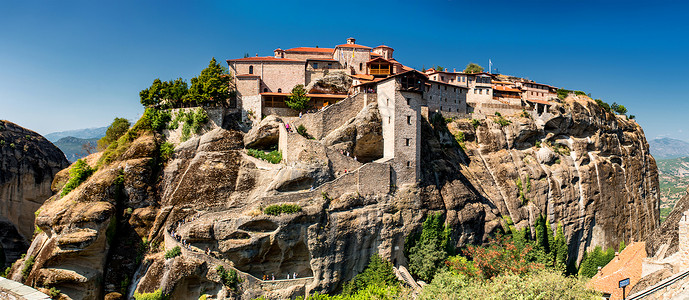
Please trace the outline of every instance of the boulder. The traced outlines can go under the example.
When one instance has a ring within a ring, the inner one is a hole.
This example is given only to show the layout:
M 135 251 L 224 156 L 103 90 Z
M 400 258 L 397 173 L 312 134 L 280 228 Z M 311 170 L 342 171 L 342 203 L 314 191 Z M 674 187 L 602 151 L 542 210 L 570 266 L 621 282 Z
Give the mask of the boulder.
M 244 137 L 244 144 L 247 148 L 268 149 L 278 144 L 279 136 L 279 127 L 282 123 L 282 120 L 278 117 L 274 115 L 270 115 L 263 119 L 258 125 L 253 127 Z

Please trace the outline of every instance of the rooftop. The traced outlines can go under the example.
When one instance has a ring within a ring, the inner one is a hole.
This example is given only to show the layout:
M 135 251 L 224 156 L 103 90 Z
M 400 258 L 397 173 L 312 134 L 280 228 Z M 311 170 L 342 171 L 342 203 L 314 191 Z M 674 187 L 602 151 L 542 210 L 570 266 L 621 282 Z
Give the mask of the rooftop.
M 615 258 L 602 268 L 600 272 L 593 277 L 589 283 L 589 286 L 600 291 L 611 294 L 611 299 L 622 299 L 622 290 L 618 285 L 620 280 L 630 278 L 630 285 L 626 289 L 630 289 L 640 280 L 642 273 L 642 264 L 643 260 L 647 255 L 645 249 L 645 242 L 636 242 L 629 245 Z
M 236 59 L 228 59 L 227 62 L 235 62 L 240 61 L 238 62 L 249 61 L 270 61 L 291 62 L 304 62 L 302 61 L 284 58 L 277 58 L 272 56 L 268 56 L 266 57 L 251 57 Z
M 329 48 L 309 47 L 295 47 L 297 48 L 293 48 L 284 50 L 286 52 L 300 52 L 319 53 L 328 53 L 332 54 L 335 50 L 333 48 Z
M 352 48 L 367 49 L 371 49 L 371 48 L 366 46 L 355 44 L 340 44 L 342 45 L 338 45 L 334 48 L 339 48 L 337 47 L 344 48 Z

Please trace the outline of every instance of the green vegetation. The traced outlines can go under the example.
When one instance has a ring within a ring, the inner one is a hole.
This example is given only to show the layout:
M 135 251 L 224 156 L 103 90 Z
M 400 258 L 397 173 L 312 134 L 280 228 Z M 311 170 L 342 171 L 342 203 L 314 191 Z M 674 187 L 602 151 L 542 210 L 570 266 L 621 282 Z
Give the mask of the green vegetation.
M 465 141 L 465 137 L 463 132 L 461 131 L 456 132 L 454 135 L 455 140 L 459 146 L 463 149 L 466 149 Z
M 434 275 L 441 266 L 449 254 L 454 254 L 454 248 L 450 240 L 450 228 L 444 225 L 444 218 L 441 213 L 435 213 L 428 216 L 423 224 L 422 231 L 418 239 L 412 235 L 405 243 L 405 249 L 409 249 L 408 258 L 409 256 L 409 271 L 417 277 L 429 283 Z
M 609 113 L 612 112 L 610 105 L 600 99 L 595 99 L 594 101 L 605 111 Z
M 181 255 L 181 248 L 178 246 L 176 246 L 166 252 L 164 257 L 167 259 L 173 258 L 178 256 Z
M 123 118 L 115 118 L 111 125 L 108 128 L 105 135 L 97 142 L 97 149 L 101 151 L 106 149 L 110 144 L 116 141 L 123 135 L 128 131 L 131 125 L 127 119 Z
M 585 92 L 581 91 L 574 91 L 574 94 L 580 96 L 586 96 L 587 94 Z
M 612 111 L 618 114 L 619 115 L 626 115 L 627 111 L 627 109 L 622 105 L 620 105 L 615 102 L 614 101 L 612 105 L 610 105 Z
M 481 123 L 481 121 L 477 119 L 471 119 L 471 123 L 474 128 L 477 128 Z
M 186 107 L 196 105 L 219 105 L 226 104 L 229 99 L 234 96 L 234 91 L 229 88 L 230 77 L 226 68 L 222 67 L 213 57 L 206 68 L 202 70 L 200 75 L 191 79 L 191 88 L 183 79 L 179 78 L 175 80 L 163 81 L 159 79 L 155 79 L 150 87 L 145 89 L 140 92 L 140 101 L 143 106 L 161 108 Z
M 32 269 L 35 262 L 35 258 L 34 256 L 30 256 L 25 260 L 24 265 L 22 271 L 22 280 L 25 281 L 26 281 Z
M 279 150 L 275 150 L 268 152 L 262 151 L 264 150 L 254 149 L 247 149 L 247 154 L 254 157 L 261 159 L 262 159 L 271 163 L 274 164 L 280 163 L 282 159 L 282 155 L 280 151 Z
M 573 91 L 561 88 L 560 87 L 557 91 L 557 95 L 558 99 L 563 100 L 571 93 L 573 93 Z
M 264 209 L 264 213 L 268 215 L 271 215 L 276 216 L 282 214 L 288 214 L 301 212 L 302 210 L 301 206 L 297 204 L 282 204 L 280 205 L 276 204 L 272 204 L 274 205 L 270 205 Z
M 510 122 L 512 121 L 507 120 L 496 112 L 497 116 L 498 117 L 493 120 L 502 127 L 506 126 L 512 123 Z
M 217 271 L 223 284 L 231 290 L 236 292 L 238 288 L 238 284 L 242 281 L 239 277 L 236 271 L 233 269 L 226 270 L 223 266 L 220 265 L 216 267 L 216 271 Z
M 174 146 L 173 144 L 166 141 L 159 146 L 159 157 L 161 162 L 165 162 L 171 158 L 174 153 Z
M 313 139 L 313 138 L 309 133 L 308 135 L 307 130 L 303 124 L 300 124 L 296 129 L 297 133 L 304 137 L 308 139 Z
M 7 267 L 1 274 L 0 272 L 0 277 L 8 278 L 6 277 L 8 277 L 11 270 L 11 267 Z
M 61 193 L 61 197 L 66 195 L 77 187 L 86 180 L 90 176 L 96 171 L 92 168 L 83 160 L 79 158 L 75 164 L 69 171 L 70 176 L 68 181 L 65 185 Z
M 54 287 L 51 287 L 48 292 L 48 296 L 49 296 L 53 299 L 55 299 L 59 297 L 61 293 L 62 292 L 58 289 Z
M 615 248 L 610 248 L 604 251 L 600 246 L 596 246 L 593 251 L 585 253 L 580 265 L 578 272 L 579 276 L 589 278 L 593 277 L 597 272 L 599 267 L 603 267 L 609 263 L 615 256 Z
M 168 298 L 167 296 L 162 293 L 162 289 L 158 289 L 151 293 L 141 293 L 135 292 L 134 295 L 135 300 L 164 300 Z
M 208 116 L 205 110 L 199 107 L 195 110 L 186 112 L 182 111 L 178 112 L 175 117 L 171 122 L 167 128 L 174 130 L 178 128 L 180 122 L 182 122 L 182 132 L 181 141 L 186 141 L 190 137 L 191 133 L 197 134 L 201 132 L 202 126 L 208 122 Z
M 484 71 L 484 68 L 477 64 L 473 63 L 469 63 L 466 67 L 464 71 L 466 73 L 480 73 Z
M 521 200 L 522 204 L 526 204 L 527 203 L 529 199 L 526 197 L 526 193 L 529 193 L 531 189 L 531 184 L 530 177 L 527 173 L 525 184 L 526 185 L 522 186 L 521 176 L 516 181 L 517 189 L 518 187 L 519 199 Z
M 355 295 L 357 292 L 365 290 L 369 286 L 373 285 L 381 287 L 390 286 L 394 286 L 397 284 L 397 280 L 390 262 L 381 258 L 378 254 L 374 254 L 371 258 L 368 265 L 363 272 L 357 275 L 343 287 L 343 294 L 348 295 Z
M 308 108 L 309 104 L 310 98 L 306 96 L 306 91 L 303 84 L 298 84 L 292 89 L 290 94 L 285 101 L 285 103 L 288 107 L 297 111 L 302 111 Z

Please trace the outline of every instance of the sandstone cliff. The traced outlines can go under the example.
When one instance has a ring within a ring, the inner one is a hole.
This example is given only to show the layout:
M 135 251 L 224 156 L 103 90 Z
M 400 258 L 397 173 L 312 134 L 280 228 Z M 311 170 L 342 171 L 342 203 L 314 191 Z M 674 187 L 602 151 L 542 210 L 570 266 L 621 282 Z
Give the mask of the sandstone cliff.
M 43 203 L 47 199 L 52 195 L 51 186 L 54 175 L 60 170 L 66 167 L 68 163 L 63 153 L 46 139 L 35 132 L 21 127 L 8 121 L 0 121 L 0 257 L 0 267 L 4 268 L 6 263 L 11 263 L 19 258 L 20 254 L 25 252 L 34 233 L 34 214 Z
M 636 123 L 606 113 L 588 98 L 569 98 L 543 116 L 519 116 L 491 117 L 484 120 L 446 120 L 436 116 L 422 126 L 422 179 L 416 186 L 397 187 L 390 184 L 391 166 L 377 160 L 381 155 L 382 136 L 377 106 L 372 103 L 333 130 L 321 131 L 322 140 L 313 140 L 285 130 L 278 118 L 267 118 L 246 136 L 227 119 L 216 121 L 200 135 L 176 146 L 174 156 L 161 168 L 157 149 L 163 138 L 149 133 L 136 138 L 113 163 L 102 166 L 92 177 L 65 197 L 53 196 L 42 208 L 36 223 L 44 231 L 33 240 L 27 256 L 37 258 L 26 277 L 22 279 L 23 260 L 13 266 L 12 278 L 37 286 L 54 286 L 73 299 L 94 299 L 161 290 L 177 299 L 191 299 L 207 293 L 220 298 L 250 299 L 263 294 L 284 298 L 312 291 L 334 291 L 364 268 L 369 257 L 377 252 L 397 265 L 406 265 L 404 237 L 417 230 L 430 210 L 444 212 L 458 245 L 485 242 L 490 235 L 502 230 L 502 217 L 509 216 L 518 227 L 532 226 L 537 216 L 544 214 L 555 224 L 563 222 L 572 260 L 576 260 L 588 246 L 613 246 L 622 240 L 645 238 L 658 224 L 658 185 L 656 168 L 642 131 Z M 280 146 L 284 160 L 276 165 L 247 155 L 244 145 L 257 142 L 266 148 Z M 237 270 L 243 280 L 237 293 L 222 284 L 217 266 Z M 265 206 L 284 203 L 297 204 L 302 208 L 300 212 L 275 216 L 263 213 Z M 166 260 L 164 252 L 180 245 L 182 255 Z M 366 161 L 354 160 L 357 154 Z M 285 280 L 261 280 L 265 277 Z

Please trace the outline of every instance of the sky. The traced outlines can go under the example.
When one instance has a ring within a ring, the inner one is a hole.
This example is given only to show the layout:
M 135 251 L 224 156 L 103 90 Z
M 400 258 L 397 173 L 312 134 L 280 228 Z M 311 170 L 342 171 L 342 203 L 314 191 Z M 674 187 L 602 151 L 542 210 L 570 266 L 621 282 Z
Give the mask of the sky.
M 592 97 L 624 105 L 643 127 L 648 139 L 670 137 L 689 141 L 688 113 L 689 109 L 689 5 L 681 1 L 572 1 L 568 0 L 478 1 L 197 1 L 24 1 L 0 0 L 0 117 L 43 134 L 60 131 L 107 126 L 116 116 L 136 120 L 143 111 L 138 94 L 156 79 L 189 79 L 199 74 L 213 56 L 220 62 L 245 55 L 269 56 L 274 49 L 304 46 L 334 47 L 352 36 L 361 44 L 373 47 L 384 44 L 395 49 L 394 58 L 406 65 L 419 69 L 436 65 L 460 71 L 471 61 L 487 68 L 489 58 L 500 73 L 524 77 L 559 87 L 591 93 Z

